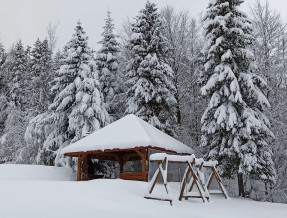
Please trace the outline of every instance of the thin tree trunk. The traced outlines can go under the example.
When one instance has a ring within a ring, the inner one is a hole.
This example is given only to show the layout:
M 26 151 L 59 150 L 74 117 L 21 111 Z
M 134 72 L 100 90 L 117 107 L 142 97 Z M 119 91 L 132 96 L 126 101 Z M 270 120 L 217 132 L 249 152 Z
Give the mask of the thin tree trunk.
M 265 182 L 265 196 L 269 195 L 268 194 L 268 184 L 269 183 Z
M 245 192 L 244 188 L 243 175 L 242 173 L 238 173 L 237 177 L 238 175 L 238 184 L 239 196 L 244 197 L 245 197 Z

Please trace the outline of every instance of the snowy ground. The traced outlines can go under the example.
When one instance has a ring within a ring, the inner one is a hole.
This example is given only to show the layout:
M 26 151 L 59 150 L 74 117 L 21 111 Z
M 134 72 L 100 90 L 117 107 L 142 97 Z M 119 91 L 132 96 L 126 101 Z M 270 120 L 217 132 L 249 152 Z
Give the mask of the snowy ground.
M 73 175 L 69 170 L 54 167 L 15 165 L 0 165 L 0 217 L 7 218 L 70 218 L 111 217 L 126 218 L 157 217 L 174 218 L 178 217 L 182 218 L 186 217 L 207 218 L 260 218 L 287 218 L 287 205 L 281 204 L 264 203 L 243 199 L 234 198 L 227 200 L 220 197 L 213 198 L 213 202 L 204 204 L 199 200 L 192 200 L 181 202 L 175 201 L 173 206 L 170 206 L 168 202 L 164 202 L 149 200 L 143 198 L 148 183 L 135 181 L 111 180 L 102 179 L 84 182 L 69 181 Z M 176 195 L 179 190 L 174 182 L 171 186 L 173 194 Z

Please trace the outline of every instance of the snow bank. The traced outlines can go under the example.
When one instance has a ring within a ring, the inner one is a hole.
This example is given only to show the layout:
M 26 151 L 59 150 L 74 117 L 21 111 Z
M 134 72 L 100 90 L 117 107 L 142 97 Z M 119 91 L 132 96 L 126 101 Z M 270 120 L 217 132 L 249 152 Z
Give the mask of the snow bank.
M 70 181 L 75 179 L 76 177 L 72 171 L 71 169 L 60 167 L 47 166 L 35 165 L 30 165 L 10 164 L 0 164 L 0 181 L 3 180 L 44 180 L 65 181 Z
M 167 202 L 143 199 L 148 183 L 137 181 L 132 181 L 99 179 L 97 180 L 83 182 L 69 181 L 14 181 L 0 180 L 0 217 L 7 218 L 67 218 L 80 218 L 78 217 L 89 218 L 99 217 L 108 218 L 157 218 L 161 217 L 168 218 L 176 218 L 174 217 L 187 218 L 193 217 L 200 218 L 267 218 L 274 217 L 283 218 L 287 216 L 287 205 L 270 203 L 257 202 L 244 199 L 233 198 L 230 200 L 226 200 L 221 197 L 214 197 L 213 202 L 204 204 L 200 199 L 192 199 L 180 202 L 177 199 L 180 188 L 178 183 L 170 183 L 171 196 L 174 198 L 173 207 Z M 157 185 L 154 191 L 160 194 L 159 190 L 165 191 L 163 186 Z

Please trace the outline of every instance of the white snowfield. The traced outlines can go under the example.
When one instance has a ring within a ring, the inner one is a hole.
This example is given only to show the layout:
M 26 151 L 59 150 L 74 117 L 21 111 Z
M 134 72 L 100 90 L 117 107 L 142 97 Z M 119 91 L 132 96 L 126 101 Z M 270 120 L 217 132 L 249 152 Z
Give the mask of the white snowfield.
M 25 165 L 17 164 L 19 165 L 7 164 L 0 164 L 0 181 L 7 180 L 21 180 L 19 181 L 26 180 L 49 180 L 64 181 L 75 180 L 75 175 L 70 169 L 62 167 L 45 166 L 39 165 Z
M 99 150 L 103 151 L 107 149 L 125 149 L 137 147 L 148 147 L 146 146 L 161 148 L 168 150 L 174 151 L 178 153 L 183 153 L 190 154 L 194 153 L 192 149 L 170 136 L 161 131 L 134 115 L 130 114 L 112 123 L 101 129 L 78 141 L 68 146 L 61 151 L 63 154 L 72 152 L 89 151 L 94 151 Z
M 148 183 L 136 181 L 127 181 L 118 179 L 114 180 L 101 179 L 83 182 L 70 181 L 72 173 L 70 170 L 61 168 L 54 167 L 18 165 L 0 165 L 0 218 L 93 218 L 97 217 L 102 218 L 189 218 L 280 218 L 287 218 L 287 205 L 281 204 L 258 202 L 245 199 L 233 198 L 226 200 L 219 196 L 213 198 L 213 202 L 203 204 L 200 199 L 191 200 L 180 202 L 175 199 L 172 206 L 167 202 L 143 199 Z M 178 196 L 179 188 L 177 183 L 170 183 L 170 189 L 174 198 Z M 162 187 L 157 185 L 154 191 L 159 191 Z M 65 178 L 68 181 L 61 181 Z M 45 172 L 48 176 L 43 176 Z

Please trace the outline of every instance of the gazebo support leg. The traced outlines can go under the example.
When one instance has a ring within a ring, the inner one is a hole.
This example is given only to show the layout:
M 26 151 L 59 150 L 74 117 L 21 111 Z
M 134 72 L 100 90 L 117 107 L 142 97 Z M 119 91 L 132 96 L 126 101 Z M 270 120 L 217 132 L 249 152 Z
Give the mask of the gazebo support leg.
M 142 160 L 142 179 L 143 181 L 147 181 L 146 169 L 147 165 L 146 167 L 147 154 L 147 150 L 145 149 L 141 150 L 137 149 L 134 150 L 138 153 Z
M 123 161 L 121 161 L 119 162 L 120 168 L 120 173 L 123 173 L 123 168 L 124 166 Z
M 77 181 L 82 181 L 82 163 L 83 161 L 86 157 L 86 155 L 81 155 L 83 156 L 78 156 L 78 160 L 77 171 Z
M 81 181 L 81 167 L 82 157 L 80 156 L 78 156 L 78 160 L 77 173 L 77 181 Z
M 120 156 L 116 156 L 116 160 L 119 164 L 120 169 L 120 173 L 123 173 L 123 169 L 124 165 L 123 156 L 122 155 Z
M 146 153 L 144 150 L 144 155 L 142 157 L 142 175 L 143 181 L 147 181 L 146 170 Z

